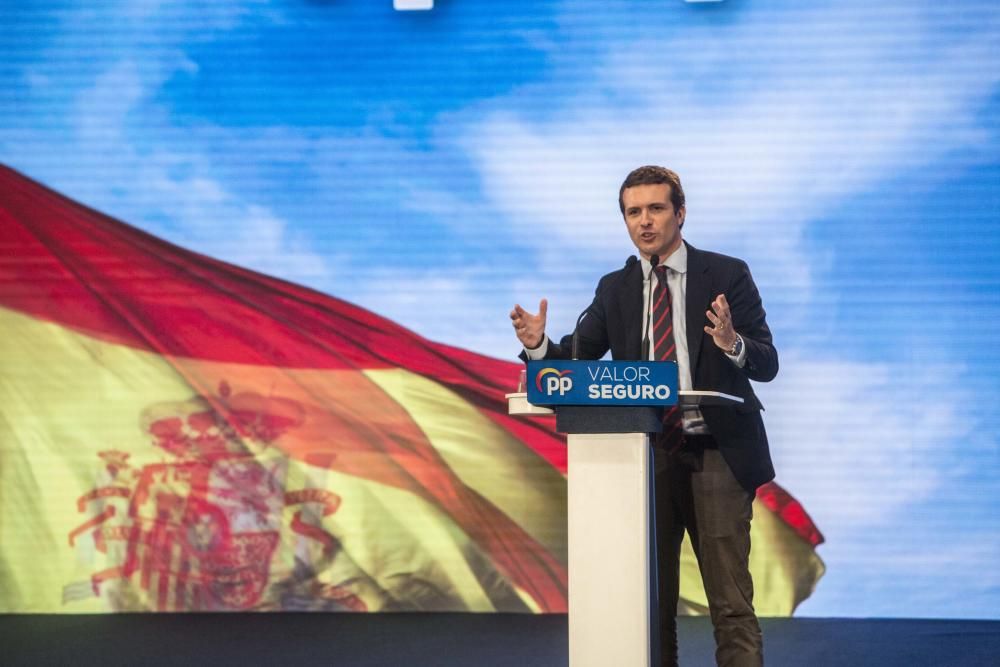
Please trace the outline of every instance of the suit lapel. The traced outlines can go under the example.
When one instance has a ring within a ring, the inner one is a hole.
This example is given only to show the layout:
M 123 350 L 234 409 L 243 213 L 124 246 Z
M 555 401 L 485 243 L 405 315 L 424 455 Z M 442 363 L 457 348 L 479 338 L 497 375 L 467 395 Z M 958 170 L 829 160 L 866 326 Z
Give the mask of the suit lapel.
M 624 359 L 638 360 L 641 354 L 642 322 L 642 294 L 643 288 L 642 281 L 643 275 L 640 261 L 631 266 L 621 280 L 621 290 L 618 296 L 618 302 L 622 318 L 626 349 Z
M 711 297 L 710 293 L 709 266 L 701 252 L 687 244 L 688 250 L 688 265 L 686 291 L 686 334 L 688 346 L 689 362 L 693 381 L 699 357 L 701 345 L 704 338 L 704 329 L 707 319 L 704 311 L 710 307 Z

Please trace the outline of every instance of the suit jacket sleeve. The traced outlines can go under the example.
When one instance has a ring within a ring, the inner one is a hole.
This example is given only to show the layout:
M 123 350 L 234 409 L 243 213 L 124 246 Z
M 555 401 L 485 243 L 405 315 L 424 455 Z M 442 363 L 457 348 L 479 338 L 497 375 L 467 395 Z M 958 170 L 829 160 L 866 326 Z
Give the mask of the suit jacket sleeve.
M 745 262 L 740 261 L 736 266 L 731 287 L 725 292 L 727 300 L 730 305 L 734 328 L 742 337 L 747 350 L 746 362 L 743 367 L 744 373 L 752 380 L 763 382 L 771 381 L 778 373 L 778 357 L 766 319 L 762 301 L 749 269 Z

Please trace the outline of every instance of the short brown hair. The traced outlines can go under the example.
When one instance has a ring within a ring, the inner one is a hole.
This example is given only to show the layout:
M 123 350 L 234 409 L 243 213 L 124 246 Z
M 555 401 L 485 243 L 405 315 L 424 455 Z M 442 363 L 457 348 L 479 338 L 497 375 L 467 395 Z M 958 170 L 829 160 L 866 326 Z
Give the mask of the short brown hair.
M 685 197 L 679 175 L 674 171 L 658 166 L 647 165 L 638 168 L 630 172 L 621 186 L 619 193 L 619 204 L 621 212 L 624 216 L 624 209 L 623 194 L 625 189 L 641 185 L 649 185 L 666 184 L 670 186 L 670 198 L 675 212 L 685 207 Z

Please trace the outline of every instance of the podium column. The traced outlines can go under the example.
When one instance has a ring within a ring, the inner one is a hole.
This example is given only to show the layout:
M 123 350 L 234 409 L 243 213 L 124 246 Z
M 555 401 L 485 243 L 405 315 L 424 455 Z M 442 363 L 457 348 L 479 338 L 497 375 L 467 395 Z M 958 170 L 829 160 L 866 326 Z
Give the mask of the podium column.
M 648 497 L 651 491 L 651 461 L 648 438 L 645 433 L 615 433 L 611 434 L 569 434 L 568 439 L 568 503 L 569 655 L 571 667 L 606 667 L 610 665 L 646 666 L 651 664 L 650 622 L 652 602 L 650 563 L 651 538 Z

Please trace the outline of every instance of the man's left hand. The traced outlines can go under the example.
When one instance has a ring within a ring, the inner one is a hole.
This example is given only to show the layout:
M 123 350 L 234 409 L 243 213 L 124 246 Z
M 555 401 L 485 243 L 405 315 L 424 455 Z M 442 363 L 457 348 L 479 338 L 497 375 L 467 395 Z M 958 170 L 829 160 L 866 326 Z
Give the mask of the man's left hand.
M 732 350 L 737 340 L 737 333 L 733 327 L 730 309 L 724 294 L 719 294 L 710 306 L 712 310 L 706 311 L 706 316 L 713 325 L 704 327 L 705 332 L 711 335 L 716 346 L 726 352 Z

